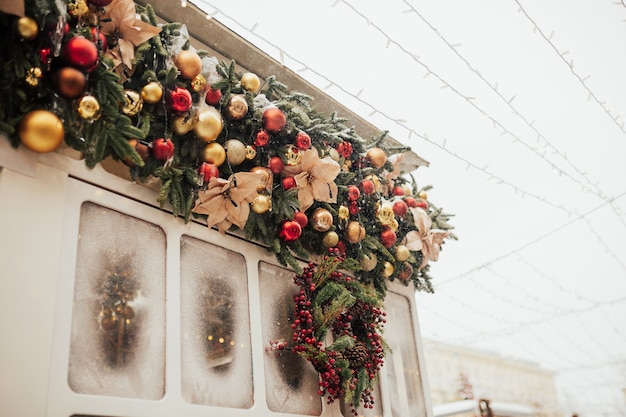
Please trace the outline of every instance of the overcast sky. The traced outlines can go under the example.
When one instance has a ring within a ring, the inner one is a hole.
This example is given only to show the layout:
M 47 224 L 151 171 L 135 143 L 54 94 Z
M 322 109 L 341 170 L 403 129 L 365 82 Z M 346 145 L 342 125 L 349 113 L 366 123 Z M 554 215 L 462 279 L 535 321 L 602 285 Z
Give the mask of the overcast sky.
M 528 360 L 556 373 L 565 415 L 577 412 L 582 416 L 626 416 L 626 213 L 626 47 L 626 6 L 617 0 L 484 0 L 471 2 L 459 0 L 381 1 L 334 0 L 249 2 L 221 0 L 196 3 L 218 20 L 398 140 L 409 145 L 432 165 L 414 172 L 419 185 L 433 185 L 429 199 L 452 214 L 459 241 L 447 242 L 438 262 L 432 265 L 436 294 L 417 294 L 422 337 L 493 351 L 506 357 Z

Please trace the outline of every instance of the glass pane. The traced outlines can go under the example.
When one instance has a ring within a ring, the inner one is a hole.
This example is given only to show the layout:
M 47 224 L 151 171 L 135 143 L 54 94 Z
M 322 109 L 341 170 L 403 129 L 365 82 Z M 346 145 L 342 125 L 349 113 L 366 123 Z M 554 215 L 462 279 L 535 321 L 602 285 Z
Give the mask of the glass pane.
M 165 238 L 163 230 L 158 226 L 89 202 L 82 204 L 80 217 L 69 365 L 69 385 L 74 392 L 156 400 L 163 397 L 165 390 Z
M 242 255 L 215 245 L 187 236 L 181 236 L 181 269 L 182 391 L 184 397 L 189 403 L 239 408 L 250 408 L 253 404 L 252 361 L 251 351 L 247 277 L 245 259 Z
M 277 412 L 312 415 L 321 415 L 321 398 L 317 395 L 319 377 L 313 367 L 304 359 L 290 352 L 283 352 L 280 356 L 274 351 L 268 351 L 264 356 L 265 372 L 265 379 L 267 394 L 267 404 L 270 410 Z M 263 340 L 267 342 L 268 347 L 270 341 L 280 341 L 287 342 L 291 340 L 293 332 L 291 328 L 293 313 L 293 295 L 299 289 L 293 282 L 294 272 L 265 263 L 261 261 L 259 269 L 262 329 Z
M 385 301 L 385 307 L 388 317 L 385 327 L 384 335 L 393 353 L 386 355 L 385 364 L 382 370 L 386 372 L 389 384 L 388 391 L 393 416 L 399 417 L 408 415 L 415 416 L 427 416 L 424 402 L 420 371 L 417 355 L 416 336 L 414 331 L 409 300 L 405 297 L 388 291 Z

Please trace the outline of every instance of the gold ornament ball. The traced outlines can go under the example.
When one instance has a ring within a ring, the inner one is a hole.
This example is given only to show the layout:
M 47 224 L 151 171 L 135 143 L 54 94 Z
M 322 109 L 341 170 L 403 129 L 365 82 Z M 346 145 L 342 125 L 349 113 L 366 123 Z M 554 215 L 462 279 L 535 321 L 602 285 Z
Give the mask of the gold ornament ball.
M 203 75 L 199 74 L 193 78 L 191 82 L 191 86 L 194 91 L 198 93 L 203 92 L 207 85 L 207 83 L 206 79 Z
M 352 221 L 348 223 L 346 228 L 345 235 L 346 239 L 351 243 L 357 243 L 361 241 L 365 236 L 365 229 L 360 222 L 356 221 Z
M 39 30 L 37 22 L 33 18 L 27 17 L 20 17 L 17 22 L 17 30 L 20 36 L 24 39 L 28 41 L 33 40 L 37 37 Z
M 394 268 L 393 264 L 387 261 L 384 264 L 384 268 L 382 273 L 383 277 L 387 278 L 394 274 Z
M 155 81 L 153 81 L 148 83 L 142 88 L 141 92 L 141 96 L 144 102 L 152 104 L 158 103 L 161 99 L 163 94 L 163 90 L 160 83 Z
M 380 148 L 370 148 L 366 153 L 366 159 L 372 167 L 377 168 L 381 168 L 386 164 L 387 157 L 384 151 Z
M 311 224 L 313 229 L 320 232 L 324 232 L 328 231 L 331 227 L 333 223 L 333 217 L 331 213 L 326 209 L 322 208 L 318 208 L 311 214 Z
M 211 163 L 219 167 L 225 162 L 226 158 L 226 152 L 223 146 L 216 142 L 212 142 L 206 145 L 202 153 L 202 158 L 204 162 Z
M 122 112 L 126 115 L 131 117 L 136 115 L 142 110 L 143 106 L 143 101 L 139 92 L 130 89 L 126 89 L 123 93 L 125 100 L 122 106 Z
M 265 191 L 270 192 L 272 188 L 273 182 L 273 174 L 270 169 L 265 167 L 258 166 L 250 169 L 249 171 L 257 174 L 261 176 L 261 180 L 259 185 L 257 187 L 257 192 Z
M 425 190 L 424 192 L 423 190 L 418 193 L 418 197 L 424 200 L 427 200 L 428 198 L 428 196 Z
M 239 120 L 245 117 L 248 111 L 248 105 L 246 100 L 244 96 L 240 94 L 233 94 L 230 98 L 227 109 L 230 118 L 235 120 Z
M 374 185 L 374 190 L 377 192 L 381 192 L 382 188 L 382 186 L 380 178 L 376 175 L 369 175 L 364 178 L 372 181 Z
M 410 256 L 410 252 L 406 245 L 399 245 L 396 247 L 395 254 L 396 260 L 401 261 L 401 262 L 406 261 L 409 257 Z
M 267 212 L 271 210 L 272 206 L 272 201 L 270 196 L 265 195 L 261 194 L 256 197 L 251 204 L 251 208 L 254 212 L 258 214 L 262 214 Z
M 338 210 L 338 217 L 340 221 L 344 221 L 348 220 L 350 214 L 349 211 L 348 207 L 344 206 L 346 205 L 341 205 Z
M 43 153 L 50 152 L 54 150 L 61 145 L 64 139 L 64 129 L 62 121 L 54 114 L 45 110 L 35 110 L 26 114 L 22 119 L 19 125 L 18 134 L 21 141 L 27 148 L 35 152 Z
M 259 77 L 255 74 L 250 72 L 247 72 L 242 75 L 241 80 L 241 86 L 246 90 L 251 92 L 255 92 L 259 89 L 260 85 L 260 81 Z
M 245 156 L 247 160 L 252 160 L 256 157 L 257 153 L 256 149 L 252 146 L 251 145 L 247 145 L 246 148 L 246 156 Z
M 182 136 L 190 132 L 194 127 L 194 119 L 185 115 L 181 115 L 174 118 L 172 125 L 172 128 L 175 134 Z
M 91 121 L 96 120 L 100 117 L 101 113 L 101 109 L 100 104 L 96 98 L 96 97 L 89 95 L 85 95 L 79 99 L 77 107 L 77 111 L 80 117 L 85 120 Z
M 194 127 L 194 131 L 200 140 L 207 142 L 215 141 L 223 129 L 223 121 L 220 113 L 215 107 L 209 106 L 205 106 L 198 114 Z
M 337 245 L 339 241 L 339 237 L 337 233 L 333 231 L 328 231 L 324 236 L 322 241 L 323 245 L 327 248 L 331 248 L 336 246 Z
M 372 253 L 370 254 L 363 254 L 361 255 L 360 264 L 361 268 L 366 272 L 372 271 L 376 266 L 378 261 L 376 255 Z
M 246 148 L 244 144 L 240 141 L 236 139 L 230 139 L 225 142 L 224 147 L 226 151 L 226 155 L 229 163 L 234 166 L 239 165 L 246 159 Z
M 200 57 L 196 52 L 189 50 L 183 50 L 177 54 L 175 58 L 175 65 L 179 70 L 182 77 L 192 81 L 197 75 L 199 75 L 202 69 L 202 61 Z

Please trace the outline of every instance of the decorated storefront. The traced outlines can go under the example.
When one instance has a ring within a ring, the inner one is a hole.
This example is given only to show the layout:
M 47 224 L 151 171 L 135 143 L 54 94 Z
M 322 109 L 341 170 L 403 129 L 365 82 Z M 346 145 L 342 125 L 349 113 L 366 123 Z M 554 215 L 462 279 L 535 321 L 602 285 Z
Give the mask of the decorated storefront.
M 128 0 L 0 1 L 0 21 L 5 39 L 0 47 L 2 100 L 0 104 L 0 209 L 2 213 L 2 324 L 9 335 L 3 357 L 3 415 L 64 416 L 245 415 L 316 415 L 417 416 L 432 415 L 422 357 L 414 291 L 432 291 L 429 263 L 437 260 L 444 241 L 453 238 L 448 214 L 427 198 L 430 185 L 421 185 L 413 172 L 427 162 L 259 51 L 191 5 L 183 9 L 177 2 L 134 3 Z

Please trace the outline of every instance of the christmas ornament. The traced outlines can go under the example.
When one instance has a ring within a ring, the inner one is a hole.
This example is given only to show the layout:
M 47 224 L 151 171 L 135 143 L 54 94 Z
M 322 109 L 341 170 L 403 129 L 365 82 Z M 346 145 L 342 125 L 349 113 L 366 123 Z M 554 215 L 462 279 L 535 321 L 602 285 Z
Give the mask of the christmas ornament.
M 402 270 L 399 272 L 398 277 L 401 281 L 408 282 L 413 274 L 414 270 L 413 266 L 408 262 L 404 262 L 402 265 Z
M 396 260 L 401 261 L 406 261 L 410 256 L 410 252 L 406 245 L 398 245 L 396 248 L 395 252 L 395 256 Z
M 281 223 L 279 235 L 285 242 L 291 242 L 297 240 L 301 236 L 302 230 L 301 226 L 298 222 L 288 220 Z
M 98 47 L 90 40 L 81 35 L 70 38 L 63 47 L 63 56 L 69 64 L 85 71 L 90 72 L 94 68 L 98 61 Z
M 222 97 L 222 92 L 218 89 L 209 89 L 205 97 L 205 103 L 213 106 L 217 105 L 220 101 Z
M 397 239 L 396 233 L 392 230 L 388 228 L 385 228 L 380 234 L 380 240 L 384 247 L 387 248 L 391 248 L 395 243 Z
M 419 190 L 418 196 L 420 199 L 427 200 L 428 196 L 426 192 L 427 191 L 422 190 L 420 192 Z
M 141 97 L 145 103 L 153 104 L 158 103 L 161 99 L 163 94 L 163 90 L 160 83 L 156 81 L 151 81 L 142 87 L 141 93 Z
M 176 66 L 180 72 L 182 77 L 186 79 L 191 80 L 198 75 L 199 75 L 202 69 L 202 61 L 199 55 L 195 51 L 187 50 L 181 50 L 176 56 L 174 62 Z
M 337 245 L 339 241 L 339 237 L 337 233 L 333 231 L 328 231 L 324 236 L 322 240 L 322 244 L 327 248 L 331 248 L 336 246 Z
M 184 135 L 190 132 L 194 127 L 195 119 L 194 119 L 187 115 L 179 115 L 174 118 L 172 122 L 172 129 L 174 133 L 180 136 Z
M 377 263 L 377 258 L 375 254 L 371 253 L 369 254 L 362 254 L 360 258 L 360 265 L 363 270 L 363 271 L 367 272 L 371 271 L 376 267 Z
M 127 89 L 123 92 L 125 100 L 122 104 L 122 113 L 126 115 L 131 117 L 137 115 L 142 110 L 143 106 L 143 101 L 140 94 L 136 91 Z
M 348 223 L 345 232 L 345 237 L 347 241 L 354 244 L 360 242 L 365 236 L 365 229 L 360 222 L 356 221 L 352 221 Z
M 353 152 L 353 147 L 351 143 L 346 141 L 345 141 L 338 143 L 337 148 L 336 148 L 341 157 L 346 158 L 350 158 Z
M 408 196 L 410 197 L 405 197 L 404 200 L 408 207 L 413 208 L 418 207 L 418 204 L 416 199 L 412 197 Z
M 421 199 L 416 200 L 416 207 L 420 208 L 424 210 L 428 210 L 428 203 L 426 200 L 419 198 Z
M 258 147 L 263 147 L 267 145 L 269 141 L 269 135 L 267 131 L 263 130 L 259 130 L 256 134 L 255 138 L 254 145 Z
M 377 218 L 380 223 L 384 226 L 388 226 L 394 222 L 395 218 L 395 214 L 391 205 L 387 204 L 383 204 L 377 211 Z
M 267 212 L 271 210 L 272 204 L 271 197 L 263 194 L 259 194 L 253 201 L 251 204 L 251 210 L 258 214 L 262 214 Z
M 375 186 L 373 181 L 370 179 L 363 179 L 360 183 L 361 190 L 362 190 L 364 194 L 369 195 L 373 194 L 375 190 Z
M 227 111 L 230 118 L 234 120 L 239 120 L 245 117 L 248 111 L 248 105 L 244 95 L 239 94 L 232 94 L 227 107 Z
M 275 156 L 271 157 L 268 163 L 268 166 L 274 175 L 279 175 L 283 172 L 284 168 L 284 164 L 279 156 Z
M 170 105 L 173 111 L 179 113 L 183 113 L 189 111 L 191 107 L 193 102 L 191 94 L 186 88 L 180 87 L 176 87 L 170 94 Z
M 174 145 L 170 138 L 159 138 L 152 142 L 152 154 L 155 159 L 161 160 L 165 161 L 171 158 L 174 154 Z
M 266 109 L 263 113 L 262 118 L 263 128 L 270 133 L 276 134 L 280 132 L 286 125 L 286 115 L 281 109 L 274 107 Z
M 358 200 L 360 196 L 360 192 L 358 188 L 353 185 L 351 185 L 347 187 L 348 193 L 348 197 L 347 195 L 348 200 L 353 202 Z
M 300 131 L 296 134 L 295 143 L 296 147 L 300 150 L 306 150 L 310 148 L 311 146 L 311 138 L 306 132 Z
M 29 41 L 33 40 L 37 37 L 39 30 L 37 22 L 33 18 L 29 17 L 20 17 L 17 22 L 17 30 L 20 36 L 25 40 Z
M 207 83 L 206 79 L 203 75 L 199 74 L 198 74 L 191 80 L 191 84 L 193 91 L 199 93 L 203 91 L 206 87 Z
M 42 78 L 43 74 L 41 68 L 37 67 L 33 67 L 28 70 L 26 74 L 25 79 L 26 83 L 31 86 L 34 87 L 38 86 Z
M 76 0 L 67 4 L 68 13 L 73 17 L 77 18 L 86 15 L 89 11 L 89 7 L 85 0 Z
M 248 145 L 244 148 L 246 149 L 246 154 L 245 156 L 246 160 L 252 160 L 256 158 L 257 152 L 256 153 L 256 148 L 250 145 Z
M 45 110 L 35 110 L 26 114 L 22 119 L 18 128 L 18 135 L 23 145 L 34 152 L 45 153 L 53 151 L 60 146 L 64 139 L 65 132 L 62 121 L 53 113 Z
M 299 223 L 302 228 L 306 227 L 308 223 L 308 218 L 305 213 L 304 213 L 300 211 L 294 213 L 293 220 Z
M 338 210 L 338 217 L 340 221 L 344 221 L 348 220 L 349 216 L 350 216 L 350 212 L 349 208 L 344 205 L 341 205 Z
M 214 164 L 218 167 L 224 163 L 226 159 L 226 152 L 223 146 L 216 142 L 211 142 L 206 145 L 202 152 L 202 157 L 203 161 Z
M 326 232 L 332 227 L 333 223 L 333 217 L 331 213 L 326 209 L 322 208 L 318 208 L 313 211 L 310 217 L 310 222 L 313 229 L 320 232 Z
M 200 165 L 199 169 L 199 173 L 202 177 L 205 184 L 209 182 L 211 178 L 219 178 L 219 170 L 218 168 L 215 164 L 204 162 Z
M 340 154 L 338 153 L 336 149 L 332 148 L 331 147 L 328 151 L 328 154 L 330 158 L 337 162 L 340 162 L 341 158 Z
M 387 278 L 393 275 L 394 271 L 394 267 L 392 263 L 387 261 L 385 261 L 384 264 L 382 274 L 383 277 Z
M 392 208 L 395 215 L 401 218 L 402 218 L 407 214 L 408 210 L 408 206 L 405 201 L 400 200 L 393 202 Z
M 150 148 L 145 144 L 141 142 L 137 139 L 129 139 L 128 144 L 137 152 L 140 157 L 144 162 L 148 159 L 150 152 Z M 135 162 L 129 157 L 127 157 L 122 160 L 122 162 L 131 168 L 137 166 Z
M 77 111 L 80 117 L 85 120 L 91 121 L 96 120 L 100 117 L 101 113 L 101 109 L 100 104 L 95 96 L 89 95 L 85 95 L 79 99 L 77 105 Z
M 241 80 L 241 84 L 242 88 L 246 90 L 251 92 L 255 92 L 259 89 L 260 85 L 260 81 L 259 77 L 255 74 L 250 72 L 247 72 L 242 75 Z
M 284 189 L 287 190 L 288 190 L 297 186 L 295 179 L 293 176 L 288 176 L 283 178 L 282 177 L 281 183 Z
M 217 109 L 208 105 L 202 109 L 198 114 L 194 127 L 194 131 L 200 140 L 207 142 L 215 141 L 223 129 L 223 123 L 221 115 Z
M 405 195 L 405 191 L 403 187 L 401 186 L 394 186 L 392 189 L 392 194 L 396 196 L 403 196 Z
M 285 158 L 288 166 L 293 166 L 300 165 L 302 161 L 302 156 L 303 156 L 299 149 L 294 146 L 290 146 L 286 151 L 285 154 Z
M 246 148 L 244 144 L 240 141 L 236 139 L 229 139 L 223 145 L 225 149 L 228 162 L 232 165 L 236 166 L 242 163 L 246 158 Z
M 376 148 L 370 148 L 366 153 L 366 159 L 372 167 L 377 168 L 381 168 L 385 165 L 387 157 L 386 156 L 385 151 L 379 148 L 375 147 Z
M 273 175 L 270 169 L 268 168 L 258 166 L 253 168 L 249 171 L 258 174 L 261 178 L 257 191 L 262 192 L 264 191 L 270 193 L 272 189 L 273 183 Z
M 99 27 L 94 27 L 90 30 L 92 35 L 91 40 L 95 43 L 97 47 L 103 51 L 106 51 L 108 48 L 108 41 L 105 35 L 100 31 Z
M 86 83 L 86 78 L 83 72 L 73 67 L 63 67 L 56 72 L 53 76 L 53 82 L 59 94 L 64 98 L 73 99 L 81 95 L 85 89 Z

